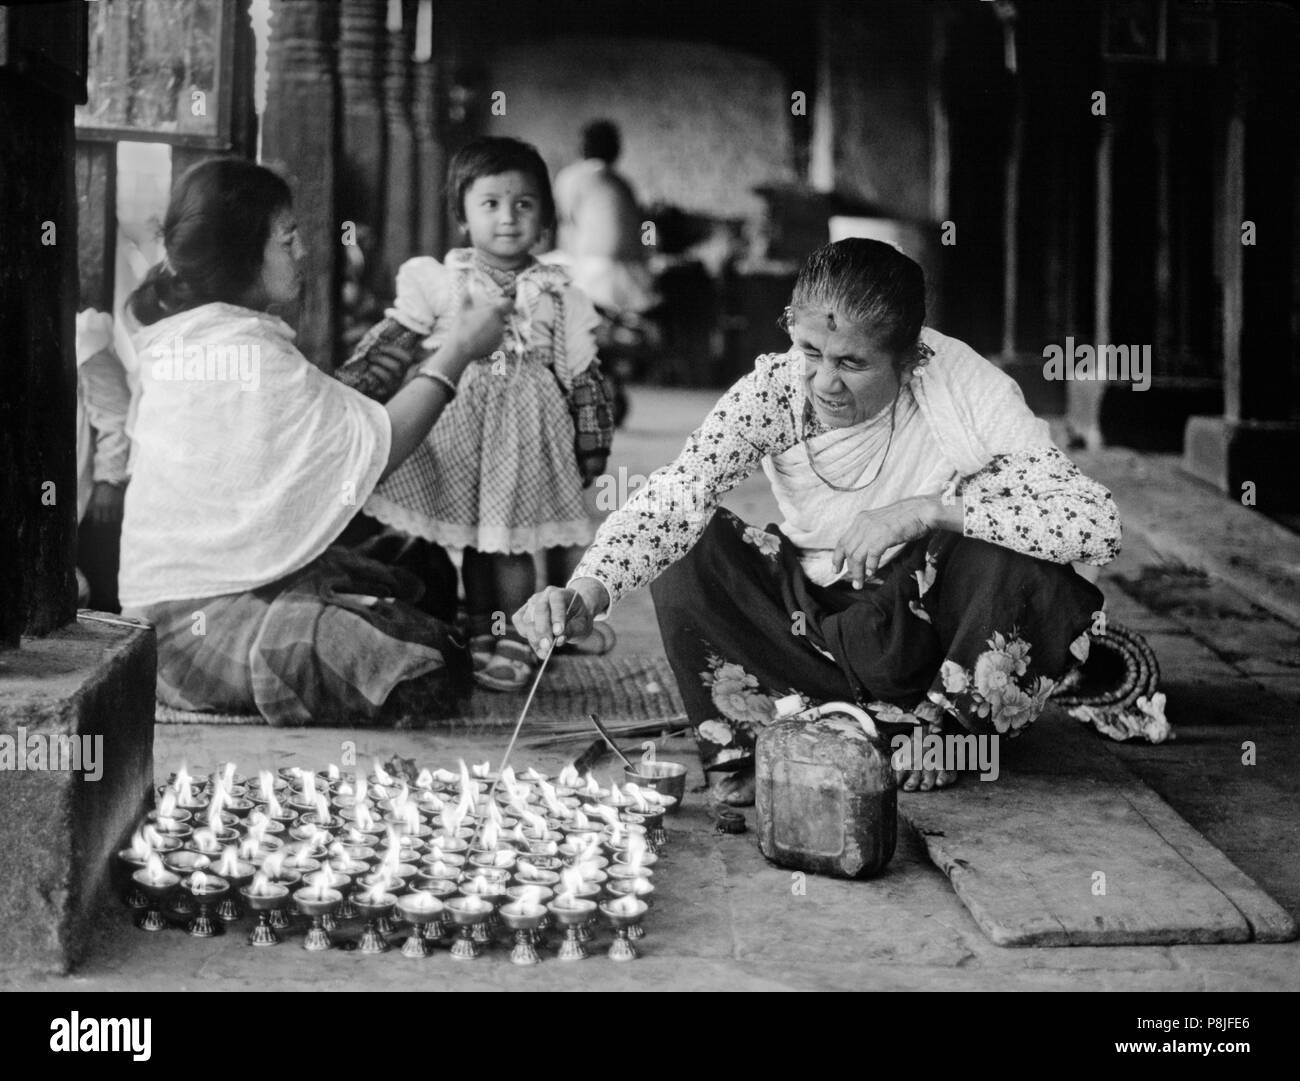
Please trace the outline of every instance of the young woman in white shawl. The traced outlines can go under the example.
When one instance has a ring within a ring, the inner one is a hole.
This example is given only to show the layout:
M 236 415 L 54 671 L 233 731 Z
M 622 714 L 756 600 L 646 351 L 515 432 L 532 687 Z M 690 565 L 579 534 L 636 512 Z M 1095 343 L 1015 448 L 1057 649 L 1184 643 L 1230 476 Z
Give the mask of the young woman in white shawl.
M 793 342 L 788 353 L 766 356 L 723 396 L 677 457 L 607 519 L 566 588 L 542 590 L 514 615 L 516 624 L 539 652 L 586 633 L 627 592 L 650 582 L 664 642 L 717 799 L 743 804 L 752 801 L 754 736 L 774 718 L 774 699 L 795 692 L 811 701 L 858 700 L 886 723 L 1015 735 L 1038 716 L 1055 685 L 1085 657 L 1103 597 L 1070 563 L 1105 564 L 1119 552 L 1120 523 L 1109 492 L 1083 475 L 1051 442 L 1047 424 L 1030 413 L 1015 382 L 963 343 L 925 327 L 924 277 L 918 264 L 888 245 L 858 238 L 828 245 L 809 257 L 782 321 Z M 716 508 L 719 498 L 761 465 L 785 519 L 764 531 Z M 904 789 L 945 787 L 957 774 L 897 761 Z
M 167 259 L 152 270 L 128 303 L 142 327 L 135 342 L 141 361 L 142 391 L 135 426 L 136 464 L 125 502 L 119 594 L 125 610 L 152 623 L 157 633 L 159 700 L 175 709 L 260 714 L 272 725 L 349 724 L 448 714 L 468 685 L 469 659 L 464 645 L 447 624 L 413 607 L 419 588 L 413 578 L 333 544 L 375 487 L 419 445 L 451 398 L 466 364 L 499 345 L 510 305 L 466 307 L 445 343 L 418 363 L 418 374 L 383 406 L 329 377 L 295 349 L 292 329 L 274 313 L 299 297 L 303 256 L 286 183 L 269 169 L 234 158 L 196 164 L 177 182 L 162 228 Z

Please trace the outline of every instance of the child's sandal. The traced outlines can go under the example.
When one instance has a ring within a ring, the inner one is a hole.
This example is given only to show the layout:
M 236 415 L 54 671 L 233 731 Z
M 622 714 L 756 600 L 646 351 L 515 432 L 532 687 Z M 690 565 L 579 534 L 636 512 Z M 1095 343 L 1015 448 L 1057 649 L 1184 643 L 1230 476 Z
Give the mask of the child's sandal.
M 532 649 L 526 644 L 509 639 L 502 639 L 497 642 L 495 650 L 488 664 L 480 671 L 475 672 L 474 678 L 478 685 L 490 690 L 509 693 L 522 690 L 529 686 L 536 672 L 539 661 Z
M 469 647 L 474 671 L 478 672 L 485 668 L 492 660 L 498 639 L 493 634 L 484 634 L 471 637 L 469 641 Z

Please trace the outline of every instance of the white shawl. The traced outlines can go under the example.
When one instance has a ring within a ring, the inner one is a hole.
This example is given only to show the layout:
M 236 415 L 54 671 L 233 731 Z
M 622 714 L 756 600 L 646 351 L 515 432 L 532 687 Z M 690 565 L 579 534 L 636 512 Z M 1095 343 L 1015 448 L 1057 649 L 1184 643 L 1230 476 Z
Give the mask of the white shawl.
M 917 369 L 899 399 L 895 433 L 879 478 L 860 491 L 839 492 L 825 484 L 817 473 L 843 488 L 866 484 L 875 475 L 889 441 L 889 408 L 858 424 L 819 435 L 764 460 L 763 467 L 784 517 L 781 529 L 803 553 L 801 562 L 810 580 L 825 586 L 842 576 L 830 567 L 833 550 L 856 514 L 914 496 L 940 494 L 955 479 L 977 473 L 996 455 L 1052 446 L 1047 423 L 1032 415 L 1016 382 L 962 342 L 925 327 L 921 340 L 935 352 L 925 365 Z M 802 415 L 805 398 L 802 361 L 787 366 L 796 409 Z M 901 551 L 901 545 L 885 552 L 882 564 Z M 817 471 L 808 464 L 810 451 Z
M 274 315 L 226 304 L 207 304 L 143 328 L 135 338 L 142 384 L 134 435 L 138 454 L 126 497 L 119 590 L 124 607 L 247 591 L 274 581 L 306 565 L 326 549 L 370 494 L 385 466 L 390 448 L 390 426 L 385 408 L 317 370 L 293 345 L 294 331 Z

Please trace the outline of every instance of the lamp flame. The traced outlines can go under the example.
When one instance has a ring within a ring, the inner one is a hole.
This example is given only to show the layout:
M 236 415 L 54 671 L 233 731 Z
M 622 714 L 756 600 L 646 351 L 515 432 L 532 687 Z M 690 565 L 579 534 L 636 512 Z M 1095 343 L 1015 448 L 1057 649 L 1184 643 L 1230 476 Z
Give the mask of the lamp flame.
M 638 913 L 638 898 L 633 894 L 621 896 L 609 902 L 607 908 L 615 914 L 622 916 L 632 916 Z
M 228 845 L 224 849 L 216 870 L 218 874 L 225 875 L 238 876 L 238 854 L 234 845 Z
M 273 818 L 280 818 L 284 816 L 283 808 L 276 796 L 272 794 L 267 797 L 266 809 L 268 815 Z
M 421 769 L 417 776 L 415 784 L 418 789 L 425 790 L 431 789 L 433 784 L 433 773 L 426 767 Z
M 276 879 L 280 877 L 286 856 L 284 850 L 278 850 L 267 855 L 263 862 L 262 869 L 263 873 L 270 879 Z
M 395 826 L 390 824 L 387 828 L 387 846 L 385 856 L 386 861 L 391 854 L 400 853 L 402 846 L 402 839 Z
M 258 871 L 254 875 L 253 879 L 249 888 L 249 894 L 256 896 L 267 896 L 271 894 L 270 881 L 266 874 L 262 871 Z
M 483 762 L 472 767 L 472 771 L 475 778 L 482 779 L 486 778 L 490 772 L 490 759 Z
M 177 804 L 177 799 L 175 791 L 169 788 L 164 791 L 157 803 L 157 816 L 169 818 L 173 817 Z
M 207 887 L 208 877 L 202 870 L 195 870 L 192 874 L 190 880 L 190 887 L 192 892 L 202 892 Z
M 627 854 L 627 865 L 634 874 L 640 872 L 648 845 L 641 834 L 631 834 L 628 841 Z
M 355 805 L 354 812 L 354 820 L 358 829 L 368 832 L 373 828 L 375 821 L 373 816 L 367 803 L 360 802 Z
M 374 761 L 372 776 L 376 783 L 387 786 L 393 784 L 393 778 L 383 767 L 376 758 Z
M 166 871 L 160 856 L 155 852 L 150 853 L 146 862 L 146 872 L 151 882 L 157 883 L 161 881 Z
M 585 881 L 580 869 L 576 867 L 562 869 L 560 877 L 561 896 L 567 895 L 571 898 L 576 894 L 584 891 Z
M 132 838 L 130 849 L 132 857 L 142 862 L 147 862 L 152 852 L 152 847 L 144 834 L 143 830 L 138 830 Z
M 557 780 L 560 785 L 577 789 L 581 784 L 581 776 L 577 771 L 573 763 L 571 761 L 562 768 L 557 777 Z
M 162 846 L 162 837 L 158 830 L 152 825 L 146 823 L 140 832 L 150 849 L 156 849 Z
M 184 787 L 191 786 L 193 779 L 187 768 L 186 764 L 183 760 L 175 774 L 172 786 L 173 790 L 178 792 Z

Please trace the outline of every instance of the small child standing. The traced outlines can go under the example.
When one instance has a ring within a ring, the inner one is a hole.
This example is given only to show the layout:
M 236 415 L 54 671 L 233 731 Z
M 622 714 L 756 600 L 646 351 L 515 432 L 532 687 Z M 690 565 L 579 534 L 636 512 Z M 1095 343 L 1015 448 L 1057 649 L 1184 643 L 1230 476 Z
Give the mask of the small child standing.
M 470 302 L 512 300 L 515 306 L 500 350 L 471 364 L 460 381 L 457 394 L 420 448 L 376 489 L 363 508 L 368 515 L 402 533 L 463 552 L 462 570 L 477 683 L 492 690 L 511 691 L 528 685 L 537 664 L 536 656 L 508 619 L 535 591 L 534 551 L 545 548 L 548 563 L 575 564 L 594 533 L 581 493 L 605 467 L 613 430 L 610 394 L 599 369 L 594 336 L 599 321 L 591 302 L 571 284 L 564 268 L 538 262 L 530 253 L 544 231 L 554 226 L 555 208 L 546 166 L 533 146 L 508 138 L 479 138 L 462 148 L 451 161 L 448 182 L 449 208 L 471 245 L 450 251 L 442 263 L 431 257 L 412 258 L 398 270 L 395 303 L 335 375 L 375 399 L 385 400 L 400 386 L 401 371 L 439 344 L 458 311 Z

